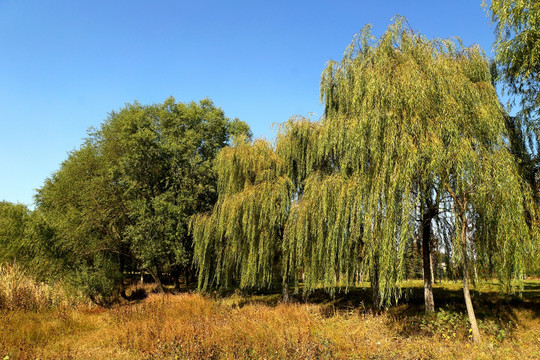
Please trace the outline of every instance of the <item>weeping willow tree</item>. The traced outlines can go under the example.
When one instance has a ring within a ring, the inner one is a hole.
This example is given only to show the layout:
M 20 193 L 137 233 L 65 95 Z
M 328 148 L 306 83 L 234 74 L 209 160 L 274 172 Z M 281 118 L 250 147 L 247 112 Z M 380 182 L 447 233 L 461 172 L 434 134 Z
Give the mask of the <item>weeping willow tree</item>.
M 535 200 L 540 204 L 540 183 L 539 179 L 540 163 L 540 16 L 540 2 L 533 0 L 493 0 L 488 2 L 484 0 L 482 4 L 494 26 L 495 34 L 495 41 L 493 45 L 495 56 L 493 67 L 495 79 L 502 86 L 502 90 L 508 97 L 510 106 L 517 116 L 507 116 L 507 126 L 511 135 L 513 150 L 522 171 L 522 175 L 531 185 L 535 191 Z
M 503 113 L 492 84 L 487 60 L 479 47 L 463 47 L 459 41 L 427 39 L 407 29 L 403 18 L 398 18 L 379 39 L 374 39 L 368 26 L 352 41 L 341 62 L 330 62 L 321 77 L 321 98 L 325 105 L 325 114 L 321 121 L 291 120 L 281 127 L 274 147 L 262 140 L 222 150 L 217 162 L 219 200 L 211 212 L 197 216 L 192 221 L 196 265 L 199 269 L 199 286 L 203 289 L 214 286 L 262 287 L 281 279 L 285 288 L 302 280 L 305 292 L 320 286 L 332 291 L 339 287 L 354 286 L 363 275 L 369 275 L 375 307 L 387 304 L 400 295 L 399 284 L 403 276 L 406 248 L 416 234 L 422 234 L 426 303 L 434 309 L 429 256 L 435 231 L 463 268 L 463 291 L 475 338 L 479 338 L 469 290 L 469 265 L 489 255 L 505 285 L 522 277 L 527 259 L 535 259 L 538 229 L 528 226 L 527 216 L 535 216 L 530 190 L 522 181 L 508 149 Z
M 218 201 L 211 212 L 200 214 L 192 218 L 191 227 L 194 243 L 194 262 L 198 269 L 199 289 L 206 290 L 210 288 L 238 286 L 242 288 L 262 288 L 281 284 L 283 288 L 283 300 L 288 301 L 289 284 L 297 283 L 298 275 L 288 271 L 283 261 L 287 256 L 289 250 L 283 240 L 291 209 L 303 194 L 305 179 L 317 168 L 322 167 L 313 149 L 320 125 L 303 118 L 297 118 L 280 125 L 275 145 L 261 139 L 252 143 L 240 142 L 232 147 L 223 149 L 217 158 L 215 166 L 218 177 Z
M 244 288 L 256 288 L 269 287 L 282 279 L 282 272 L 279 266 L 282 248 L 281 239 L 292 200 L 294 186 L 292 181 L 283 171 L 282 161 L 275 152 L 271 144 L 263 140 L 258 140 L 252 143 L 242 143 L 230 148 L 226 148 L 219 154 L 216 163 L 219 199 L 212 212 L 199 215 L 192 219 L 191 226 L 194 242 L 194 260 L 198 270 L 199 288 L 204 290 L 213 287 L 223 287 L 238 286 Z
M 405 244 L 419 226 L 425 240 L 430 238 L 432 220 L 437 216 L 446 217 L 454 228 L 453 246 L 460 250 L 465 295 L 469 316 L 478 340 L 478 334 L 468 288 L 468 264 L 483 252 L 498 250 L 497 265 L 505 283 L 522 275 L 526 260 L 534 253 L 534 237 L 537 230 L 526 225 L 526 207 L 532 212 L 530 190 L 523 184 L 507 147 L 503 111 L 491 82 L 488 62 L 480 47 L 463 47 L 458 40 L 429 40 L 407 29 L 403 18 L 398 18 L 378 40 L 373 37 L 367 25 L 346 50 L 342 62 L 330 62 L 321 78 L 321 97 L 325 104 L 325 113 L 314 152 L 331 164 L 331 173 L 315 173 L 307 179 L 303 197 L 293 208 L 291 217 L 297 219 L 287 229 L 288 248 L 295 250 L 288 263 L 307 272 L 308 283 L 320 280 L 329 285 L 334 281 L 353 281 L 350 271 L 360 266 L 369 269 L 372 286 L 382 304 L 400 293 L 396 286 L 402 276 Z M 431 281 L 425 279 L 426 305 L 433 307 Z M 424 263 L 424 278 L 431 278 L 431 265 Z M 475 219 L 490 226 L 475 231 Z M 423 241 L 424 254 L 429 253 L 429 241 Z M 413 215 L 419 212 L 424 215 L 419 223 Z

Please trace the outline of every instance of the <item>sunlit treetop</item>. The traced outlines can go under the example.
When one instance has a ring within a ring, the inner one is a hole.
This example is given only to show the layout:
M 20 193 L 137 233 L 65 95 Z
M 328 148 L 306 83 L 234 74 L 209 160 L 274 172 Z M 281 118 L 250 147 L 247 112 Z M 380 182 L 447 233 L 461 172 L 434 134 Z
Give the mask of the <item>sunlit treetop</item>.
M 517 1 L 501 0 L 492 0 L 488 6 L 484 0 L 483 5 L 488 9 L 491 20 L 495 27 L 496 41 L 494 45 L 495 59 L 500 71 L 500 76 L 509 92 L 521 96 L 522 114 L 527 117 L 539 119 L 540 113 L 540 2 L 533 0 L 521 0 Z
M 400 294 L 396 286 L 402 278 L 405 244 L 414 234 L 414 211 L 423 197 L 432 196 L 425 189 L 436 187 L 446 197 L 467 198 L 467 213 L 493 225 L 493 231 L 476 233 L 479 242 L 491 237 L 494 251 L 501 251 L 500 263 L 513 277 L 522 272 L 527 247 L 531 244 L 528 228 L 523 216 L 527 191 L 522 184 L 506 146 L 503 111 L 491 82 L 489 63 L 479 46 L 465 47 L 457 40 L 430 40 L 410 30 L 403 18 L 398 18 L 378 40 L 372 35 L 368 26 L 353 40 L 340 62 L 329 62 L 321 80 L 321 98 L 325 105 L 325 116 L 317 123 L 302 118 L 290 120 L 281 126 L 274 146 L 262 141 L 242 144 L 222 151 L 216 164 L 219 181 L 219 200 L 212 212 L 193 218 L 192 229 L 201 287 L 237 283 L 243 286 L 264 286 L 281 275 L 284 282 L 298 282 L 301 274 L 306 292 L 321 285 L 329 290 L 354 284 L 362 272 L 377 280 L 382 303 Z
M 522 183 L 511 156 L 506 148 L 503 112 L 492 84 L 488 59 L 478 46 L 464 47 L 459 40 L 430 40 L 410 30 L 404 18 L 398 18 L 378 40 L 372 35 L 368 26 L 352 41 L 340 62 L 330 62 L 321 77 L 321 98 L 325 105 L 325 110 L 312 155 L 303 158 L 321 157 L 315 163 L 331 164 L 334 173 L 325 176 L 322 170 L 307 178 L 304 196 L 293 209 L 294 222 L 288 229 L 289 248 L 298 250 L 296 267 L 303 269 L 314 285 L 319 281 L 331 285 L 328 273 L 336 273 L 334 281 L 346 285 L 348 277 L 338 280 L 340 269 L 350 268 L 350 258 L 338 256 L 345 248 L 357 250 L 363 266 L 380 272 L 382 300 L 390 298 L 400 277 L 405 240 L 413 236 L 413 209 L 423 197 L 433 195 L 423 190 L 436 188 L 450 198 L 449 190 L 459 198 L 467 197 L 467 211 L 489 217 L 492 225 L 493 249 L 501 250 L 500 265 L 506 269 L 505 275 L 517 277 L 523 269 L 524 249 L 533 247 L 524 215 L 525 201 L 530 201 L 530 193 Z M 489 235 L 477 232 L 478 241 L 486 241 Z

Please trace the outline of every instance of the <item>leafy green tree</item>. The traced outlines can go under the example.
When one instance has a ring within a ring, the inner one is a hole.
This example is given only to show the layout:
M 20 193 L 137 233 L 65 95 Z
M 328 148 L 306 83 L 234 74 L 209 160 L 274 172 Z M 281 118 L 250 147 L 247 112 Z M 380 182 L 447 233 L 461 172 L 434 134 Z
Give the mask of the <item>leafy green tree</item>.
M 494 45 L 495 57 L 495 73 L 497 80 L 501 82 L 506 93 L 513 96 L 513 103 L 519 102 L 518 115 L 514 117 L 507 116 L 507 124 L 510 134 L 514 152 L 520 164 L 524 178 L 536 189 L 537 202 L 539 189 L 538 184 L 540 129 L 540 4 L 534 0 L 515 1 L 509 0 L 492 0 L 488 5 L 484 0 L 483 5 L 487 10 L 495 27 L 496 40 Z
M 114 300 L 122 291 L 123 282 L 122 265 L 129 257 L 122 231 L 127 221 L 124 209 L 119 205 L 121 193 L 111 180 L 106 163 L 97 146 L 90 141 L 86 141 L 80 149 L 72 152 L 62 164 L 59 170 L 48 179 L 36 195 L 37 208 L 54 232 L 47 248 L 55 247 L 65 255 L 64 269 L 65 277 L 97 302 L 107 303 Z
M 302 195 L 305 178 L 313 169 L 311 147 L 317 136 L 318 124 L 300 118 L 295 121 L 291 120 L 280 127 L 275 146 L 264 140 L 257 140 L 252 143 L 240 143 L 230 148 L 223 149 L 218 156 L 216 163 L 216 169 L 218 176 L 218 200 L 212 211 L 193 217 L 191 227 L 194 239 L 195 249 L 194 260 L 198 268 L 199 288 L 203 290 L 214 287 L 223 287 L 238 286 L 244 288 L 263 288 L 282 284 L 284 303 L 289 300 L 289 284 L 297 284 L 299 275 L 288 270 L 291 266 L 289 262 L 291 249 L 284 240 L 291 219 L 289 215 Z
M 349 202 L 335 200 L 337 208 L 356 209 L 342 212 L 355 214 L 364 230 L 362 255 L 374 280 L 380 282 L 381 301 L 387 299 L 401 278 L 403 243 L 414 234 L 414 208 L 420 208 L 423 238 L 427 240 L 426 224 L 431 224 L 434 215 L 446 211 L 454 230 L 453 248 L 461 249 L 461 263 L 463 270 L 464 295 L 475 338 L 479 339 L 468 286 L 468 265 L 475 252 L 489 251 L 486 242 L 500 250 L 497 266 L 504 274 L 500 277 L 507 283 L 522 276 L 527 254 L 533 254 L 537 232 L 526 225 L 525 209 L 533 213 L 529 188 L 521 180 L 512 157 L 506 147 L 507 135 L 502 108 L 492 85 L 489 64 L 482 51 L 476 47 L 467 48 L 448 40 L 429 40 L 406 29 L 403 18 L 399 18 L 378 41 L 373 38 L 368 27 L 350 44 L 341 63 L 331 62 L 323 74 L 321 92 L 327 110 L 322 126 L 328 134 L 319 145 L 327 155 L 339 159 L 341 177 L 361 186 Z M 477 217 L 490 224 L 485 233 L 471 231 Z M 430 286 L 431 271 L 424 271 L 425 285 Z M 340 241 L 344 234 L 338 230 L 337 237 L 330 236 L 327 241 Z M 427 258 L 424 251 L 424 269 L 428 268 Z M 448 210 L 442 204 L 450 204 Z M 352 223 L 352 217 L 344 223 Z
M 113 296 L 122 292 L 123 278 L 127 270 L 146 270 L 153 276 L 158 286 L 162 290 L 162 275 L 167 272 L 177 279 L 181 271 L 190 271 L 192 252 L 191 238 L 187 233 L 187 219 L 196 212 L 208 210 L 216 199 L 216 180 L 213 170 L 213 161 L 218 150 L 227 145 L 233 136 L 250 136 L 249 129 L 243 121 L 227 119 L 222 110 L 206 99 L 198 103 L 182 104 L 169 97 L 163 104 L 144 106 L 137 103 L 129 104 L 118 112 L 112 112 L 100 129 L 92 131 L 80 149 L 73 152 L 60 168 L 37 193 L 38 207 L 57 232 L 57 241 L 73 252 L 75 258 L 72 264 L 80 285 L 88 287 L 88 292 Z
M 218 150 L 227 145 L 232 136 L 249 135 L 249 130 L 245 124 L 237 120 L 230 121 L 209 99 L 187 105 L 175 102 L 173 98 L 169 98 L 162 104 L 150 106 L 130 105 L 118 113 L 111 114 L 110 118 L 94 136 L 107 155 L 111 152 L 109 167 L 115 179 L 122 184 L 124 202 L 129 221 L 124 233 L 140 266 L 150 272 L 161 288 L 159 274 L 163 271 L 176 273 L 180 270 L 190 270 L 192 256 L 191 239 L 187 233 L 188 218 L 195 213 L 209 210 L 216 199 L 216 180 L 213 170 L 213 162 Z
M 211 212 L 193 217 L 192 230 L 195 246 L 195 262 L 198 267 L 199 288 L 205 290 L 211 287 L 227 287 L 234 285 L 246 288 L 259 288 L 272 286 L 282 276 L 278 266 L 280 257 L 283 231 L 292 199 L 293 185 L 291 181 L 282 171 L 282 161 L 269 143 L 263 140 L 258 140 L 253 143 L 243 143 L 233 147 L 223 149 L 218 156 L 216 163 L 216 170 L 218 174 L 218 183 L 219 199 Z
M 30 212 L 27 207 L 21 204 L 14 204 L 3 200 L 0 204 L 0 262 L 8 262 L 22 260 L 20 257 L 25 255 L 20 249 L 24 241 L 26 227 Z
M 496 62 L 500 71 L 500 78 L 506 86 L 507 90 L 512 94 L 519 95 L 524 115 L 538 120 L 540 108 L 540 5 L 536 0 L 491 0 L 488 6 L 484 0 L 483 6 L 487 8 L 492 22 L 495 26 L 496 41 L 494 45 L 496 56 Z
M 29 210 L 25 205 L 6 202 L 0 202 L 0 262 L 16 262 L 22 266 L 38 280 L 49 282 L 53 282 L 61 278 L 65 258 L 67 254 L 63 253 L 54 243 L 54 233 L 51 227 L 47 225 L 40 212 Z

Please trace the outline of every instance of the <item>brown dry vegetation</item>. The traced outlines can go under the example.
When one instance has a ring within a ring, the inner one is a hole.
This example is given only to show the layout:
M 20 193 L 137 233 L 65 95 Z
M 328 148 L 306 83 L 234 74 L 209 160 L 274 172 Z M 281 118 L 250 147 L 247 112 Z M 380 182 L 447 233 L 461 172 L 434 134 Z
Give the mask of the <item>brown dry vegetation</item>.
M 53 307 L 68 307 L 80 304 L 88 303 L 79 292 L 74 290 L 68 291 L 69 287 L 59 283 L 53 286 L 37 281 L 27 274 L 25 270 L 15 263 L 0 263 L 0 311 L 21 309 L 28 310 L 36 310 L 47 309 Z
M 474 295 L 478 310 L 483 342 L 477 346 L 471 342 L 458 283 L 437 284 L 435 295 L 440 307 L 433 317 L 423 316 L 420 282 L 408 284 L 407 303 L 392 308 L 382 315 L 374 315 L 363 307 L 362 299 L 369 293 L 365 288 L 332 298 L 317 292 L 307 301 L 299 298 L 293 304 L 280 304 L 278 295 L 244 295 L 237 293 L 223 297 L 187 293 L 175 295 L 150 294 L 146 299 L 127 302 L 108 309 L 85 305 L 9 310 L 4 307 L 0 312 L 0 358 L 19 359 L 284 359 L 462 359 L 531 359 L 540 358 L 540 281 L 527 281 L 523 298 L 499 296 L 495 284 L 484 284 Z M 131 289 L 140 294 L 143 289 Z

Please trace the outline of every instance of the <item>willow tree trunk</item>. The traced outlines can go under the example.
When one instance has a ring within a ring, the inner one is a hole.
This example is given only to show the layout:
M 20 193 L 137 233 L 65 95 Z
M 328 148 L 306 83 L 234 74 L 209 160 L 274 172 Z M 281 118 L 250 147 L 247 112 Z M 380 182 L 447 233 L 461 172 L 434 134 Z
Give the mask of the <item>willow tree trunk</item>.
M 433 274 L 431 256 L 431 222 L 433 218 L 433 214 L 432 209 L 428 206 L 424 212 L 422 222 L 422 242 L 423 264 L 424 295 L 425 305 L 425 313 L 434 313 L 434 300 L 432 283 Z
M 287 281 L 283 284 L 282 295 L 282 302 L 284 303 L 288 303 L 289 301 L 289 285 Z
M 431 262 L 432 276 L 431 275 L 432 284 L 436 284 L 436 261 L 432 260 L 434 259 L 434 255 L 432 252 L 430 259 Z
M 187 266 L 184 272 L 185 288 L 188 291 L 191 280 L 191 272 Z
M 370 275 L 370 279 L 372 291 L 372 298 L 373 306 L 374 310 L 378 313 L 381 309 L 381 300 L 379 284 L 379 270 L 378 257 L 377 257 L 374 262 L 373 268 L 372 271 Z
M 122 278 L 119 284 L 120 288 L 120 296 L 125 299 L 127 299 L 127 296 L 125 290 L 124 278 L 125 266 L 125 260 L 123 256 L 121 256 L 120 259 L 120 271 L 122 275 Z
M 181 277 L 181 272 L 176 268 L 173 269 L 175 270 L 171 270 L 171 275 L 172 281 L 174 285 L 174 289 L 177 291 L 181 291 L 181 284 L 182 286 Z
M 469 285 L 469 272 L 468 267 L 467 244 L 467 220 L 464 212 L 462 212 L 461 217 L 462 224 L 461 235 L 462 258 L 463 270 L 463 291 L 468 315 L 471 326 L 473 338 L 474 342 L 480 342 L 480 335 L 472 302 L 470 294 Z

